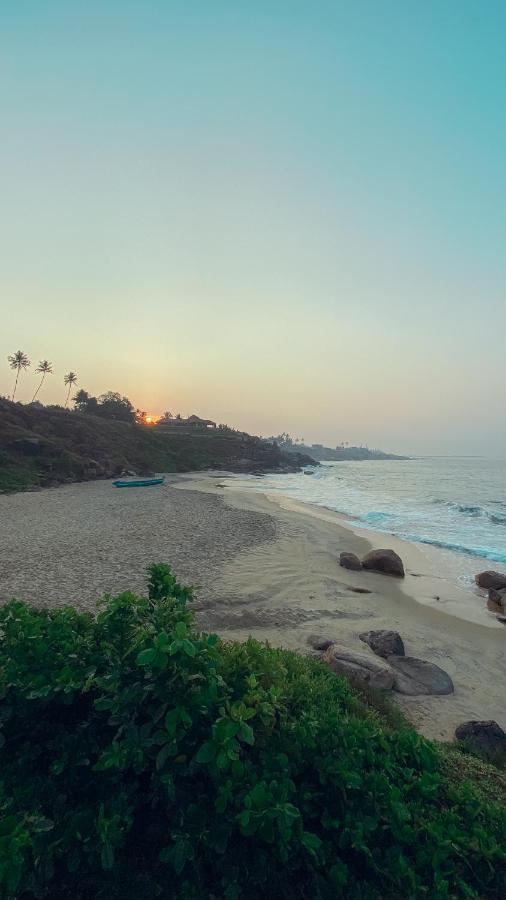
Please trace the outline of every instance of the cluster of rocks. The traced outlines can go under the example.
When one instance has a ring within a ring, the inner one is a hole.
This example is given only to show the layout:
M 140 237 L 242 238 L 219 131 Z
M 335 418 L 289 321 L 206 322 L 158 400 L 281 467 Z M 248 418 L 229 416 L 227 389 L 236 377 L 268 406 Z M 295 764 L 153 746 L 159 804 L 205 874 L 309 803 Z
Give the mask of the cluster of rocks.
M 487 606 L 492 612 L 497 613 L 497 620 L 506 625 L 506 575 L 494 571 L 489 570 L 476 574 L 475 583 L 482 589 L 488 591 L 488 595 Z
M 366 570 L 403 578 L 405 574 L 403 562 L 399 555 L 390 549 L 377 549 L 369 551 L 361 561 L 356 554 L 348 552 L 342 552 L 340 555 L 340 565 L 345 568 L 354 571 Z
M 351 647 L 319 635 L 312 635 L 307 639 L 310 646 L 321 655 L 324 662 L 338 674 L 343 675 L 360 684 L 379 690 L 391 690 L 410 696 L 451 694 L 454 690 L 453 683 L 449 675 L 437 665 L 418 658 L 405 655 L 404 643 L 398 632 L 388 630 L 367 631 L 358 636 L 367 647 Z

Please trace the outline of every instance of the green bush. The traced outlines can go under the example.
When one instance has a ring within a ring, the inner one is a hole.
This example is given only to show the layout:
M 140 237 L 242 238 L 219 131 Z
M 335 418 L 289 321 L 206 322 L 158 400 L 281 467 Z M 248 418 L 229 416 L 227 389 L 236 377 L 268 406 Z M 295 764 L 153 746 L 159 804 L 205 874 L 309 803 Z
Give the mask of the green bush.
M 37 610 L 15 600 L 0 610 L 1 769 L 0 886 L 4 898 L 185 898 L 314 898 L 499 898 L 506 891 L 505 810 L 484 801 L 470 783 L 454 784 L 446 777 L 437 747 L 409 729 L 393 730 L 367 709 L 348 684 L 317 661 L 250 642 L 221 644 L 216 636 L 197 633 L 187 604 L 192 592 L 178 584 L 167 566 L 151 568 L 148 599 L 126 593 L 106 600 L 97 618 L 68 609 Z

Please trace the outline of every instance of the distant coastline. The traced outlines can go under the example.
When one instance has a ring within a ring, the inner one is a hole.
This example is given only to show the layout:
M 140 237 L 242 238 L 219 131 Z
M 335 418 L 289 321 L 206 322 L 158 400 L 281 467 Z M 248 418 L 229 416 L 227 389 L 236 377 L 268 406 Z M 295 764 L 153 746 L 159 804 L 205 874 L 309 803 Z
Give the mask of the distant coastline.
M 412 458 L 362 446 L 338 446 L 334 448 L 327 447 L 321 444 L 309 444 L 287 440 L 281 440 L 277 437 L 270 440 L 275 440 L 281 450 L 290 453 L 302 453 L 319 462 L 331 461 L 390 460 L 408 460 Z

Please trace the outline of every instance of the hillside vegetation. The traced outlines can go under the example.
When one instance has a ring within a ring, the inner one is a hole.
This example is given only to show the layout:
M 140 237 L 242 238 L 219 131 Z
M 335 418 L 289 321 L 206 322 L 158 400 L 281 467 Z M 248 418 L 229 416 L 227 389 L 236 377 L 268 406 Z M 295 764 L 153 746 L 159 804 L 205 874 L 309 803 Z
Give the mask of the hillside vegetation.
M 123 470 L 169 472 L 181 472 L 214 468 L 238 472 L 293 470 L 313 460 L 299 454 L 295 457 L 279 449 L 275 444 L 241 433 L 224 429 L 196 431 L 192 434 L 164 433 L 148 427 L 58 408 L 36 409 L 0 399 L 0 490 L 16 490 L 95 478 L 118 476 Z
M 451 757 L 407 726 L 395 727 L 365 705 L 347 682 L 318 661 L 249 641 L 244 644 L 220 642 L 216 636 L 198 633 L 187 604 L 193 592 L 179 585 L 167 566 L 153 566 L 150 572 L 148 598 L 125 593 L 105 600 L 97 618 L 70 609 L 40 610 L 14 601 L 0 609 L 1 775 L 0 892 L 4 898 L 57 898 L 61 900 L 151 900 L 155 898 L 197 900 L 276 898 L 374 900 L 468 900 L 506 896 L 506 815 L 499 773 L 482 764 L 480 784 L 471 768 L 454 767 Z

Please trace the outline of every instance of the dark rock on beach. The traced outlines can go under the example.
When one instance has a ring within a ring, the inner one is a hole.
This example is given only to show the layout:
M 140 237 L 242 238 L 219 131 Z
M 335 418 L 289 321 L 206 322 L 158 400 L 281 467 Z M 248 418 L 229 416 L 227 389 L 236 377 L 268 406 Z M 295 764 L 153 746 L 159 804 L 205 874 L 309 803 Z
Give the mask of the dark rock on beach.
M 495 755 L 506 753 L 506 734 L 502 728 L 493 720 L 486 721 L 468 721 L 458 726 L 455 732 L 455 736 L 457 740 L 464 741 L 473 750 L 484 753 L 488 756 L 497 756 Z
M 392 655 L 401 656 L 405 656 L 405 650 L 402 638 L 398 632 L 389 630 L 365 631 L 359 635 L 360 640 L 369 645 L 375 654 L 381 657 L 387 658 Z
M 375 549 L 366 554 L 362 561 L 362 565 L 364 569 L 374 571 L 393 576 L 404 577 L 405 573 L 403 563 L 399 555 L 390 549 Z
M 426 661 L 412 657 L 400 656 L 388 656 L 388 663 L 394 668 L 394 680 L 393 689 L 399 693 L 413 696 L 420 695 L 443 695 L 453 693 L 454 687 L 452 680 L 446 672 L 436 665 Z
M 354 571 L 358 571 L 362 569 L 362 564 L 359 558 L 356 554 L 349 552 L 341 552 L 340 557 L 340 565 L 345 568 Z
M 384 662 L 377 659 L 366 649 L 355 648 L 351 649 L 343 644 L 332 644 L 323 656 L 323 660 L 339 675 L 343 675 L 363 685 L 368 685 L 372 688 L 380 690 L 390 690 L 394 682 L 394 675 L 391 669 Z
M 312 634 L 307 637 L 307 642 L 312 649 L 319 652 L 323 652 L 333 645 L 333 641 L 327 637 L 320 635 Z
M 475 581 L 478 587 L 489 590 L 492 589 L 497 590 L 501 590 L 502 588 L 506 588 L 506 575 L 495 571 L 489 570 L 479 573 L 475 576 Z
M 506 589 L 504 588 L 500 590 L 492 589 L 489 590 L 487 605 L 490 610 L 502 614 L 506 613 Z

